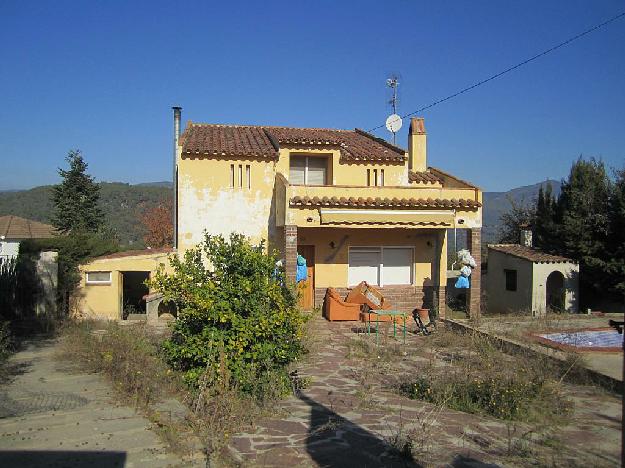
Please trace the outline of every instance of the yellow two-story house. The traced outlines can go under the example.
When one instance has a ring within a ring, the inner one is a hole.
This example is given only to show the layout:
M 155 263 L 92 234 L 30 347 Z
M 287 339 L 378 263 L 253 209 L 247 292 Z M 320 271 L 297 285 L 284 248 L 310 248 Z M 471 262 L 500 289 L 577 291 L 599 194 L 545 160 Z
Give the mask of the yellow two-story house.
M 411 311 L 415 308 L 437 306 L 443 317 L 447 266 L 447 229 L 454 228 L 469 229 L 471 250 L 478 264 L 471 281 L 470 312 L 477 315 L 480 305 L 480 238 L 482 219 L 482 193 L 475 186 L 427 164 L 426 132 L 423 118 L 413 118 L 410 123 L 407 151 L 361 130 L 353 130 L 189 123 L 180 136 L 180 108 L 175 108 L 175 136 L 176 248 L 181 253 L 202 241 L 204 231 L 213 234 L 243 233 L 255 243 L 265 239 L 269 248 L 277 250 L 284 260 L 287 276 L 294 281 L 298 253 L 306 258 L 309 274 L 303 300 L 304 307 L 321 306 L 327 288 L 332 287 L 344 294 L 362 280 L 379 287 L 385 296 L 398 310 Z

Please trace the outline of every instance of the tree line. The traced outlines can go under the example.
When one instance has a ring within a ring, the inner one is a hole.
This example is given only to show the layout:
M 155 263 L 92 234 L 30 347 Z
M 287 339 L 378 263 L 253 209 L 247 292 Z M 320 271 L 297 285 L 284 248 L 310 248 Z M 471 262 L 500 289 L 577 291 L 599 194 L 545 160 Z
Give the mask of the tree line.
M 572 165 L 568 178 L 562 182 L 561 193 L 555 197 L 550 184 L 540 188 L 537 199 L 529 205 L 511 203 L 511 209 L 501 217 L 502 225 L 500 243 L 517 243 L 522 227 L 531 226 L 533 233 L 533 245 L 543 251 L 568 257 L 580 262 L 580 297 L 583 308 L 611 302 L 622 304 L 625 298 L 625 169 L 615 170 L 612 178 L 602 161 L 593 158 L 588 160 L 580 158 Z

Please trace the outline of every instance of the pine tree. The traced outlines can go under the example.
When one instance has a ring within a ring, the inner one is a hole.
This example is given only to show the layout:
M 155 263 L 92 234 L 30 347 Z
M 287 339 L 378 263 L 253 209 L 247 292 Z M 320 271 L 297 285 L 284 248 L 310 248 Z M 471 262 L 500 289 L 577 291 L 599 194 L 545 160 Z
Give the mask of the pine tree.
M 563 253 L 572 258 L 580 261 L 580 285 L 582 297 L 592 297 L 595 293 L 604 291 L 606 277 L 608 236 L 610 225 L 609 207 L 610 195 L 610 182 L 603 163 L 594 159 L 586 161 L 579 158 L 572 166 L 568 180 L 564 182 L 558 203 L 559 233 L 561 237 Z
M 55 208 L 52 223 L 57 230 L 62 233 L 91 232 L 97 232 L 103 222 L 103 214 L 99 206 L 100 190 L 93 178 L 86 173 L 87 164 L 79 150 L 71 150 L 65 158 L 69 165 L 69 170 L 59 168 L 58 173 L 63 178 L 62 182 L 53 188 L 53 199 Z
M 535 216 L 533 224 L 534 238 L 534 244 L 545 251 L 554 252 L 561 250 L 561 246 L 559 242 L 558 227 L 556 223 L 556 201 L 552 193 L 552 187 L 550 183 L 547 183 L 545 189 L 541 186 L 539 190 L 538 198 L 536 204 Z
M 620 295 L 625 299 L 625 169 L 616 172 L 616 178 L 612 193 L 610 205 L 610 229 L 608 246 L 609 266 L 609 271 L 613 280 L 610 285 L 612 290 Z

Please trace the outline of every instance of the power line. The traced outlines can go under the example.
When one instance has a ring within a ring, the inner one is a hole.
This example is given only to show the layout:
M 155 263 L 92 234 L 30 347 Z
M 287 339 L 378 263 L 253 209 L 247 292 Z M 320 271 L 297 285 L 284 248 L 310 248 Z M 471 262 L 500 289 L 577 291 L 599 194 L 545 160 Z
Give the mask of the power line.
M 419 109 L 401 116 L 402 119 L 414 115 L 460 95 L 482 85 L 514 70 L 552 52 L 605 26 L 625 16 L 625 11 L 604 22 L 582 32 L 538 54 L 487 78 L 471 85 L 457 92 L 446 97 L 433 102 Z M 383 124 L 368 130 L 372 132 L 386 126 Z

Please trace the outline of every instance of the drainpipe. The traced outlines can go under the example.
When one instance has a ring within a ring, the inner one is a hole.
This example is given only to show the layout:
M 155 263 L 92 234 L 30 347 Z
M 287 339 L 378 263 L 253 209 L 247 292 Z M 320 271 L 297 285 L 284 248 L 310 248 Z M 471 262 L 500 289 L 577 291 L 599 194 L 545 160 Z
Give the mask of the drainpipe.
M 177 227 L 178 217 L 177 213 L 178 209 L 177 198 L 178 183 L 177 160 L 177 153 L 180 135 L 181 112 L 182 108 L 174 105 L 173 109 L 174 123 L 174 134 L 173 157 L 173 205 L 172 209 L 173 235 L 173 248 L 177 250 L 178 242 L 178 225 Z

